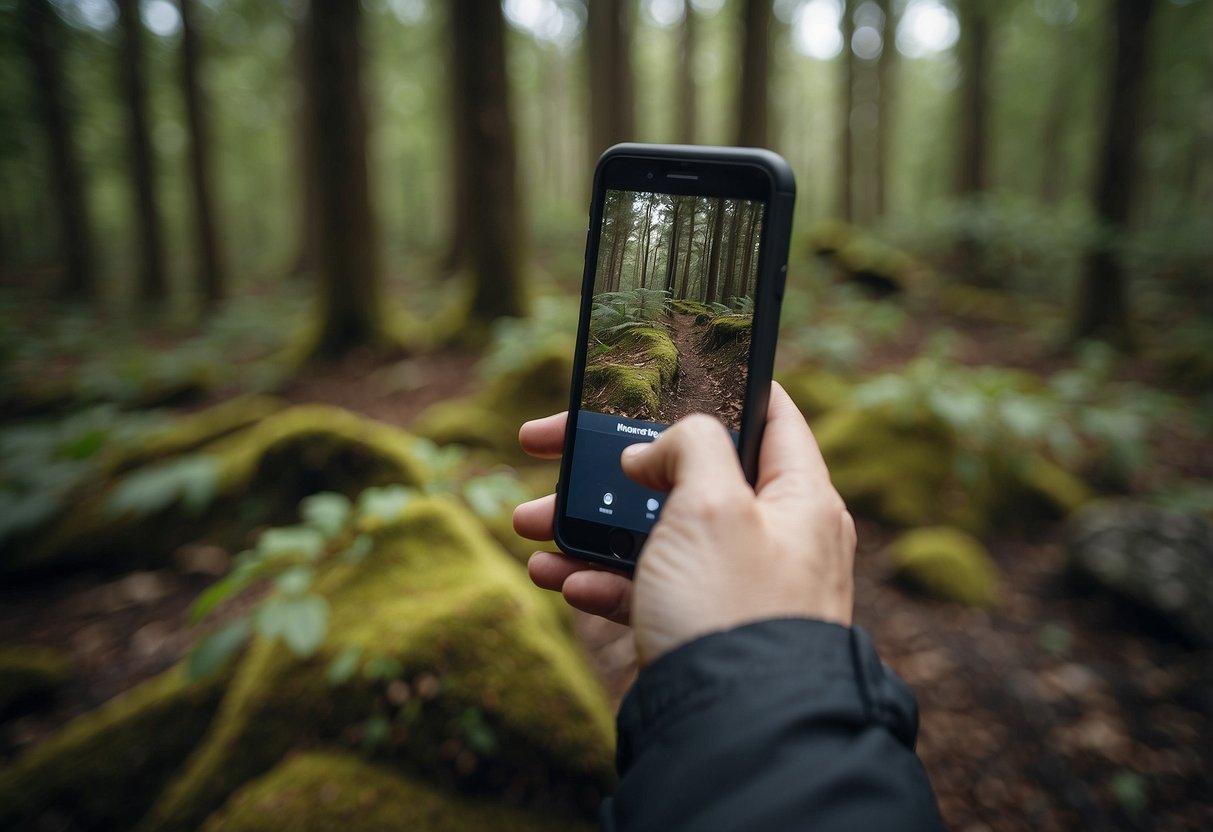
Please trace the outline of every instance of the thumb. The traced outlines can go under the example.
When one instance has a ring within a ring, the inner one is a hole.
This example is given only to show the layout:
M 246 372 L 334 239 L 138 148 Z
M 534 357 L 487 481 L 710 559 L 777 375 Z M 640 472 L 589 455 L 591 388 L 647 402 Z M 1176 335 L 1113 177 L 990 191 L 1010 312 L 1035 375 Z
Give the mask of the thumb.
M 736 448 L 724 426 L 717 419 L 701 414 L 695 414 L 687 417 L 662 433 L 654 442 L 632 445 L 624 449 L 621 459 L 622 468 L 628 477 L 642 486 L 668 492 L 678 485 L 689 483 L 704 483 L 719 488 L 748 487 L 738 459 Z

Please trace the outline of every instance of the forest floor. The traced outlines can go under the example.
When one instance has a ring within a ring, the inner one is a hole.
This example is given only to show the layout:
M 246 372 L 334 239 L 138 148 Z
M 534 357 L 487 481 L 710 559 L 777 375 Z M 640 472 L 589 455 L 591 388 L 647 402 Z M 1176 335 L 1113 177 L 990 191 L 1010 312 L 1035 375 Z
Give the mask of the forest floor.
M 715 416 L 735 430 L 739 427 L 742 399 L 733 391 L 744 391 L 746 367 L 731 359 L 725 352 L 704 349 L 704 326 L 696 323 L 694 314 L 673 312 L 665 323 L 678 353 L 678 370 L 671 390 L 663 400 L 658 421 L 672 423 L 691 413 L 706 413 Z
M 856 572 L 856 621 L 871 632 L 884 659 L 914 688 L 922 714 L 918 748 L 949 828 L 966 831 L 1100 829 L 1183 830 L 1213 826 L 1213 652 L 1185 647 L 1104 596 L 1078 593 L 1064 580 L 1064 529 L 1060 524 L 1029 537 L 1008 536 L 987 541 L 1002 573 L 1001 602 L 993 611 L 962 608 L 913 594 L 895 583 L 885 549 L 897 531 L 861 519 Z M 123 576 L 84 573 L 56 582 L 0 587 L 0 643 L 39 643 L 67 651 L 80 672 L 51 709 L 0 721 L 0 760 L 12 757 L 70 719 L 180 660 L 194 639 L 185 619 L 190 602 L 227 567 L 229 553 L 185 546 L 174 568 Z M 444 352 L 386 366 L 344 365 L 300 378 L 285 394 L 293 402 L 330 402 L 407 428 L 428 404 L 475 389 L 475 354 Z M 635 674 L 635 656 L 625 628 L 579 614 L 576 629 L 611 698 L 618 703 Z M 1165 452 L 1188 459 L 1189 471 L 1207 474 L 1213 454 L 1213 437 Z M 976 332 L 961 345 L 991 363 L 1016 363 L 1047 372 L 1048 358 L 1007 362 L 992 353 L 988 333 Z M 875 363 L 893 366 L 916 348 L 909 344 L 892 346 Z M 1149 382 L 1149 367 L 1129 370 Z

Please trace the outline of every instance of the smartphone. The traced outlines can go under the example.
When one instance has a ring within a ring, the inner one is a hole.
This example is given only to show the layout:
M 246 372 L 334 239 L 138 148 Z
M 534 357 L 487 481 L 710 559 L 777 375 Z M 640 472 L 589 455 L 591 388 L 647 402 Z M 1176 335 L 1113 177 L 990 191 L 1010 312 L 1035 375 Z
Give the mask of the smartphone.
M 732 434 L 745 475 L 754 483 L 769 394 L 795 198 L 794 176 L 783 157 L 764 149 L 638 144 L 619 144 L 604 152 L 595 169 L 567 430 L 558 485 L 554 537 L 559 549 L 570 555 L 627 570 L 633 568 L 646 537 L 659 518 L 666 494 L 640 487 L 626 478 L 620 464 L 621 451 L 630 444 L 653 440 L 678 419 L 695 411 L 717 416 Z

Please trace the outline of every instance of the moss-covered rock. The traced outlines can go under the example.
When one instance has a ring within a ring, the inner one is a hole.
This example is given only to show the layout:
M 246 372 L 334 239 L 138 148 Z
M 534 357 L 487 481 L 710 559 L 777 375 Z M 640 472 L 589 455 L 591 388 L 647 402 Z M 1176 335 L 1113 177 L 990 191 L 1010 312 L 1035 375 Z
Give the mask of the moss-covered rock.
M 808 233 L 806 240 L 810 251 L 814 254 L 820 256 L 832 255 L 850 242 L 858 233 L 856 228 L 850 224 L 839 220 L 828 220 L 817 223 Z
M 717 350 L 744 342 L 750 338 L 752 330 L 752 318 L 747 315 L 721 315 L 714 318 L 708 323 L 704 333 L 704 348 L 710 350 Z
M 489 449 L 501 454 L 520 456 L 517 439 L 518 429 L 522 422 L 567 409 L 569 402 L 569 382 L 572 371 L 572 350 L 554 345 L 538 352 L 523 365 L 492 380 L 484 389 L 469 397 L 438 403 L 427 409 L 413 427 L 414 432 L 441 445 L 452 444 Z
M 212 816 L 203 828 L 207 832 L 266 832 L 287 829 L 303 832 L 390 832 L 409 830 L 416 832 L 534 832 L 593 829 L 592 825 L 471 799 L 435 788 L 419 781 L 349 755 L 334 753 L 313 752 L 296 755 L 238 792 L 224 808 Z
M 226 678 L 222 674 L 202 683 L 188 684 L 180 668 L 151 680 L 78 719 L 4 769 L 0 769 L 0 829 L 37 828 L 38 819 L 48 815 L 57 817 L 57 828 L 126 829 L 133 826 L 172 777 L 177 767 L 205 732 L 218 705 Z
M 994 528 L 1030 529 L 1065 517 L 1094 497 L 1091 490 L 1073 475 L 1033 451 L 1004 454 L 996 448 L 977 458 L 964 448 L 949 426 L 920 409 L 904 411 L 888 406 L 866 408 L 850 405 L 831 410 L 814 423 L 814 430 L 835 486 L 854 512 L 903 526 L 955 525 L 980 535 Z
M 656 368 L 635 367 L 613 364 L 598 364 L 586 368 L 585 383 L 588 390 L 601 391 L 602 406 L 623 412 L 634 418 L 654 419 L 660 407 L 661 376 Z
M 958 529 L 947 527 L 932 527 L 912 530 L 899 537 L 891 546 L 892 562 L 897 578 L 922 591 L 940 599 L 971 606 L 989 606 L 996 602 L 998 590 L 998 570 L 985 548 L 977 539 Z
M 80 494 L 64 515 L 54 519 L 44 532 L 6 546 L 0 572 L 43 570 L 69 565 L 101 564 L 113 569 L 161 564 L 181 543 L 202 539 L 236 546 L 247 531 L 259 524 L 290 521 L 301 498 L 319 491 L 339 491 L 352 497 L 368 486 L 396 483 L 419 485 L 428 478 L 428 468 L 413 452 L 414 437 L 400 429 L 331 406 L 311 405 L 285 409 L 197 450 L 213 463 L 207 486 L 211 493 L 206 509 L 194 510 L 179 498 L 149 513 L 114 511 L 112 497 L 129 479 L 145 475 L 147 468 L 136 469 L 121 477 L 99 483 Z
M 519 568 L 481 529 L 473 517 L 452 501 L 420 498 L 406 509 L 400 523 L 377 533 L 375 551 L 362 564 L 338 564 L 320 582 L 332 605 L 328 637 L 319 656 L 300 664 L 276 644 L 255 643 L 242 661 L 212 727 L 178 779 L 164 792 L 144 824 L 145 829 L 193 829 L 241 785 L 266 772 L 293 748 L 319 741 L 368 742 L 367 720 L 378 719 L 385 727 L 374 754 L 386 763 L 466 791 L 528 798 L 541 790 L 546 798 L 589 809 L 611 784 L 611 717 L 606 699 L 567 634 L 567 626 Z M 392 669 L 391 680 L 360 674 L 335 687 L 325 672 L 332 659 L 351 649 Z
M 778 374 L 777 379 L 805 416 L 812 420 L 849 402 L 853 386 L 838 374 L 823 370 L 802 368 L 794 371 Z
M 71 669 L 69 658 L 59 651 L 52 648 L 29 645 L 0 646 L 0 716 L 16 709 L 36 704 L 54 694 L 69 678 Z

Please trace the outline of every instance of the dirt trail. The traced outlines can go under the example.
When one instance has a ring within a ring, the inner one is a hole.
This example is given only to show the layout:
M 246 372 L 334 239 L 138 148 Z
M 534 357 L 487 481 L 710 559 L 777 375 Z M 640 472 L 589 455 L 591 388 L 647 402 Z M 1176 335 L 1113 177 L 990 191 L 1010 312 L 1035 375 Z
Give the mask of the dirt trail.
M 726 404 L 721 385 L 722 381 L 721 368 L 716 365 L 720 363 L 704 353 L 701 346 L 703 332 L 696 326 L 694 314 L 673 313 L 668 323 L 670 334 L 679 354 L 679 368 L 671 392 L 662 404 L 660 419 L 671 423 L 693 412 L 709 413 L 727 421 Z

